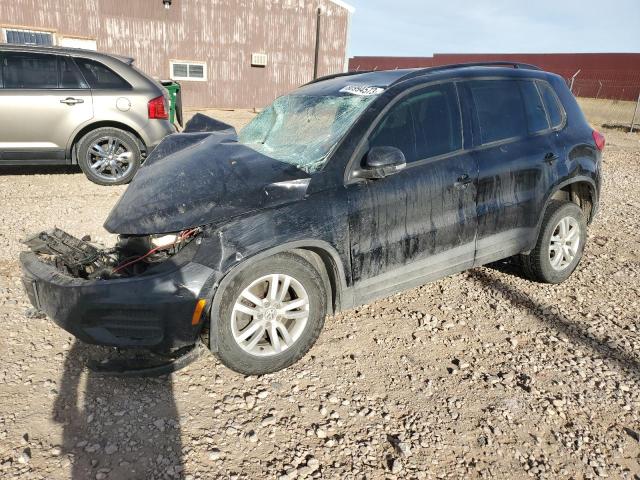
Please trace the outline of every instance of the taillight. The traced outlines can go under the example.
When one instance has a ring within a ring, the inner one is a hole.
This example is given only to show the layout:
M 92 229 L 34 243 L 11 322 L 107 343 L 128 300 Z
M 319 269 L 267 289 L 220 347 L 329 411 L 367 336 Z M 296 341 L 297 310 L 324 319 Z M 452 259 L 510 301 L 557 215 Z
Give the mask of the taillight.
M 592 135 L 596 145 L 596 147 L 599 151 L 603 151 L 605 147 L 605 137 L 601 133 L 596 130 L 592 131 Z
M 149 119 L 168 119 L 168 113 L 165 105 L 165 101 L 164 96 L 160 96 L 153 99 L 148 102 L 148 113 Z

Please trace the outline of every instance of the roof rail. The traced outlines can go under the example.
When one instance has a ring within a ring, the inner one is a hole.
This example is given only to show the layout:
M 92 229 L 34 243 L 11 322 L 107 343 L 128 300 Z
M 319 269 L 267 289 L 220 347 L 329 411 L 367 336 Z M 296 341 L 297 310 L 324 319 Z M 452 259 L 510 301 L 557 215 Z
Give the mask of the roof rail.
M 435 72 L 453 69 L 472 67 L 511 67 L 515 69 L 540 70 L 540 68 L 534 65 L 524 63 L 503 61 L 493 61 L 491 62 L 475 62 L 455 64 L 444 65 L 424 68 L 408 74 L 395 81 L 394 84 L 413 78 Z
M 372 70 L 361 70 L 359 71 L 351 71 L 338 73 L 319 77 L 307 83 L 302 85 L 303 86 L 310 85 L 322 81 L 329 80 L 335 78 L 349 76 L 359 74 L 372 72 Z
M 0 48 L 7 50 L 22 50 L 32 52 L 62 53 L 66 53 L 91 56 L 92 55 L 98 55 L 110 57 L 118 60 L 128 65 L 132 65 L 135 61 L 135 58 L 93 50 L 71 47 L 66 47 L 51 45 L 41 45 L 19 44 L 0 43 Z

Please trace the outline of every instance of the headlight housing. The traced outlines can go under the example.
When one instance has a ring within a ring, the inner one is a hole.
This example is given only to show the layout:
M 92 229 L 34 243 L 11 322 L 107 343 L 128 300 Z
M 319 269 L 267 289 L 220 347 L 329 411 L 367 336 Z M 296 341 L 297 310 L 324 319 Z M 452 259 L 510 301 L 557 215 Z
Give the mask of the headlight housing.
M 124 274 L 122 273 L 135 274 L 140 273 L 145 270 L 151 264 L 162 262 L 179 252 L 202 232 L 202 228 L 198 227 L 196 228 L 184 230 L 180 232 L 141 236 L 130 236 L 120 235 L 116 249 L 119 259 L 112 273 Z

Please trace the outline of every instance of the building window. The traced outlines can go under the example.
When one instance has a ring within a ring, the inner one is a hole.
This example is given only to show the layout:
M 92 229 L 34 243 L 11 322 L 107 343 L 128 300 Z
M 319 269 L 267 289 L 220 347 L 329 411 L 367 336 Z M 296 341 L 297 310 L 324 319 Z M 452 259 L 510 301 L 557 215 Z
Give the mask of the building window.
M 54 37 L 53 33 L 33 30 L 14 29 L 10 29 L 4 29 L 6 41 L 8 43 L 15 44 L 38 45 L 50 46 L 54 45 Z
M 198 62 L 176 61 L 170 61 L 170 67 L 171 71 L 170 78 L 173 80 L 182 80 L 203 81 L 207 81 L 207 71 L 205 63 Z

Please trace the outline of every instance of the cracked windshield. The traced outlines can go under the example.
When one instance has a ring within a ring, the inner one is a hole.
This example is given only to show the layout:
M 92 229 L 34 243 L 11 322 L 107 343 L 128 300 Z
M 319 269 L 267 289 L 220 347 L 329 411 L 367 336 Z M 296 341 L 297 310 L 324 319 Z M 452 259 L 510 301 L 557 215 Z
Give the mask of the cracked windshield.
M 292 164 L 309 173 L 322 169 L 331 150 L 354 121 L 377 96 L 370 95 L 309 96 L 303 95 L 287 95 L 277 99 L 239 133 L 239 142 L 263 154 L 280 161 Z

